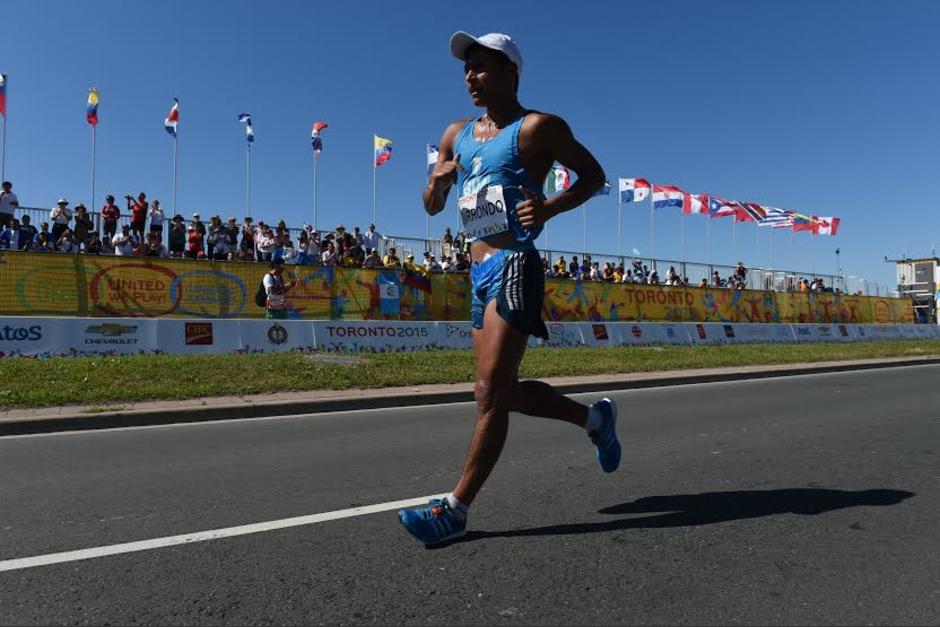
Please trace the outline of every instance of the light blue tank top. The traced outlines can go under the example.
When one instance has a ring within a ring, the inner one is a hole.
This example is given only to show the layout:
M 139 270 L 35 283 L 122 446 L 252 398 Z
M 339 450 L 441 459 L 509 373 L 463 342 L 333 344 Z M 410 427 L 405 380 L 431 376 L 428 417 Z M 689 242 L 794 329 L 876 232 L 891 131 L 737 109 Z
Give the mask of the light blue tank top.
M 534 183 L 530 180 L 521 163 L 518 146 L 518 136 L 523 121 L 528 111 L 523 111 L 515 120 L 499 131 L 493 139 L 481 142 L 473 137 L 474 126 L 482 117 L 475 118 L 467 123 L 456 140 L 454 154 L 460 156 L 460 163 L 465 168 L 465 172 L 458 171 L 458 191 L 460 197 L 475 193 L 489 185 L 502 185 L 507 206 L 509 230 L 520 245 L 531 244 L 542 231 L 542 225 L 531 228 L 522 227 L 514 207 L 526 197 L 518 187 L 523 186 L 537 193 L 544 198 L 541 186 Z

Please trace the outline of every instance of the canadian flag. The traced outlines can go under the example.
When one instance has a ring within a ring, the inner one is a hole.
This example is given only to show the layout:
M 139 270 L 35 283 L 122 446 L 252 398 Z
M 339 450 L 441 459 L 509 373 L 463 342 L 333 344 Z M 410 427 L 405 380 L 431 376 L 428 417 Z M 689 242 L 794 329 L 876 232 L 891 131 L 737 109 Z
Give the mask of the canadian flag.
M 682 210 L 683 214 L 699 214 L 708 213 L 709 202 L 708 195 L 701 194 L 700 195 L 683 192 L 683 199 Z
M 836 236 L 840 222 L 840 218 L 836 217 L 818 217 L 816 227 L 814 230 L 814 234 L 819 235 L 825 235 Z

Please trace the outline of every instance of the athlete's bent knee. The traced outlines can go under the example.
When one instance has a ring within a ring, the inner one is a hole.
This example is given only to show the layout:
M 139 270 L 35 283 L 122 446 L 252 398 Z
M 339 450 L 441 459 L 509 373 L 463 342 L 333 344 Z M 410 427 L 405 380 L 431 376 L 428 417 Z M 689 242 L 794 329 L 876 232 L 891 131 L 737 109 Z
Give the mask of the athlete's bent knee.
M 488 379 L 481 378 L 476 381 L 474 393 L 480 414 L 489 414 L 501 411 L 508 411 L 511 406 L 512 387 L 508 387 L 504 384 Z

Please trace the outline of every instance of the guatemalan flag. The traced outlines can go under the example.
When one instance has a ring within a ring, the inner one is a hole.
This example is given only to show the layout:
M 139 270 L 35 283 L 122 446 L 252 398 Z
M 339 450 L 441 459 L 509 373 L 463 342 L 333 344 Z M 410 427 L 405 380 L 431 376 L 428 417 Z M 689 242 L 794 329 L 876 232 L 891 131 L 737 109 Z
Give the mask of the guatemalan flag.
M 171 109 L 165 120 L 165 129 L 171 136 L 176 137 L 177 135 L 177 128 L 179 117 L 178 107 L 179 103 L 178 99 L 174 98 L 174 104 Z
M 655 209 L 663 208 L 672 206 L 681 208 L 683 205 L 683 197 L 685 192 L 677 186 L 667 185 L 653 185 L 653 204 Z
M 6 90 L 7 78 L 5 74 L 0 74 L 0 113 L 5 119 L 6 115 Z
M 86 119 L 93 127 L 97 125 L 98 121 L 98 115 L 97 111 L 99 102 L 99 96 L 96 88 L 92 88 L 89 93 L 87 101 L 86 115 Z
M 650 183 L 646 180 L 642 178 L 619 178 L 619 194 L 621 203 L 640 202 L 646 199 L 650 193 Z
M 241 113 L 238 117 L 238 121 L 246 124 L 246 138 L 247 142 L 252 143 L 254 140 L 252 123 L 251 119 L 251 115 L 247 113 Z
M 427 175 L 430 178 L 438 159 L 439 153 L 439 149 L 438 145 L 428 144 L 426 145 Z
M 316 155 L 317 157 L 322 150 L 322 139 L 320 135 L 321 131 L 328 127 L 328 123 L 321 121 L 317 121 L 312 125 L 311 136 L 311 142 L 315 157 Z

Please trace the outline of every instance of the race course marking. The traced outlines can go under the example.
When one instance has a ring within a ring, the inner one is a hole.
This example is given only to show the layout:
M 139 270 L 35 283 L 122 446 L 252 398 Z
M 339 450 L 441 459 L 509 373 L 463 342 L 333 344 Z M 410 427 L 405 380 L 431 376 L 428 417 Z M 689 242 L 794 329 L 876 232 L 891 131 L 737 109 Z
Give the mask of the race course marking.
M 132 542 L 29 557 L 12 559 L 0 561 L 0 572 L 11 571 L 96 558 L 220 539 L 314 524 L 346 518 L 354 517 L 425 504 L 432 498 L 443 498 L 445 494 L 439 494 L 334 511 L 271 521 Z

